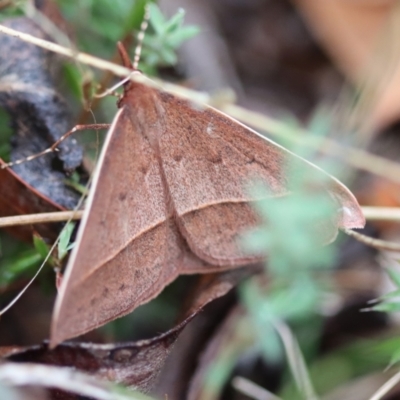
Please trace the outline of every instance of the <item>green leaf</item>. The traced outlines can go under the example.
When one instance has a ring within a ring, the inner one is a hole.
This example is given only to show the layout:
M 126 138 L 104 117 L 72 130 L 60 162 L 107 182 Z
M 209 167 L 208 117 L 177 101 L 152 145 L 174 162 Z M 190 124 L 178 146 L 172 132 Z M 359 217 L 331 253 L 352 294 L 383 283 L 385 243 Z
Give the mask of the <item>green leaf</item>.
M 88 188 L 80 183 L 80 178 L 79 174 L 75 171 L 70 177 L 69 179 L 65 179 L 64 182 L 67 185 L 73 188 L 79 193 L 83 195 L 88 195 Z
M 0 270 L 0 287 L 4 287 L 11 283 L 17 279 L 23 274 L 29 272 L 33 268 L 37 266 L 43 259 L 41 255 L 34 249 L 30 249 L 20 253 L 16 256 L 3 261 L 2 264 L 4 264 Z
M 392 356 L 390 361 L 390 365 L 388 366 L 393 366 L 395 364 L 400 362 L 400 349 L 398 349 Z
M 387 299 L 391 299 L 396 297 L 400 297 L 400 289 L 398 289 L 381 296 L 381 297 L 372 300 L 367 303 L 372 304 L 383 302 Z
M 149 6 L 151 10 L 150 25 L 155 32 L 146 34 L 143 41 L 142 58 L 141 63 L 151 67 L 173 65 L 177 63 L 177 57 L 174 50 L 185 41 L 197 33 L 199 29 L 193 26 L 182 27 L 184 15 L 184 12 L 181 10 L 167 21 L 162 15 L 158 7 L 151 3 Z
M 387 313 L 400 311 L 400 301 L 398 302 L 384 302 L 374 306 L 368 309 L 364 309 L 367 311 L 376 311 L 387 312 Z
M 391 280 L 396 286 L 399 290 L 400 288 L 400 272 L 392 268 L 386 268 L 385 271 L 389 276 Z
M 165 32 L 167 33 L 171 33 L 179 29 L 182 25 L 184 20 L 185 12 L 183 9 L 179 9 L 177 13 L 175 15 L 171 17 L 169 21 L 166 22 L 165 27 Z
M 271 322 L 270 324 L 263 327 L 262 334 L 259 339 L 264 356 L 271 362 L 275 362 L 277 363 L 281 362 L 284 357 L 284 349 L 282 345 L 282 342 L 278 333 L 273 326 Z
M 183 27 L 178 31 L 173 32 L 167 36 L 167 44 L 173 48 L 178 48 L 182 43 L 191 38 L 197 35 L 200 31 L 200 29 L 196 26 L 185 26 L 187 27 Z
M 63 74 L 66 81 L 66 84 L 73 96 L 81 102 L 82 102 L 84 97 L 83 90 L 83 82 L 81 72 L 77 65 L 73 64 L 65 63 L 63 66 Z
M 50 248 L 44 240 L 40 236 L 34 235 L 33 236 L 33 240 L 34 246 L 38 254 L 44 259 L 46 258 L 50 250 Z
M 144 17 L 144 9 L 147 3 L 151 2 L 147 0 L 137 0 L 132 4 L 131 8 L 127 14 L 126 18 L 124 20 L 124 25 L 123 30 L 125 35 L 134 29 L 138 30 L 140 27 Z
M 151 25 L 159 36 L 161 36 L 165 34 L 167 22 L 159 8 L 156 4 L 150 3 L 148 5 L 150 13 L 150 17 L 149 21 Z
M 171 49 L 165 46 L 161 51 L 160 56 L 161 54 L 161 59 L 162 63 L 169 65 L 173 65 L 177 63 L 177 57 L 174 51 Z
M 332 117 L 330 113 L 329 115 L 325 108 L 318 108 L 312 115 L 309 124 L 308 122 L 307 130 L 315 136 L 319 136 L 322 138 L 326 137 L 329 133 L 332 126 Z
M 71 222 L 68 222 L 64 227 L 60 235 L 60 239 L 58 245 L 58 256 L 61 261 L 66 255 L 71 248 L 72 248 L 70 242 L 71 236 L 75 226 L 75 223 Z

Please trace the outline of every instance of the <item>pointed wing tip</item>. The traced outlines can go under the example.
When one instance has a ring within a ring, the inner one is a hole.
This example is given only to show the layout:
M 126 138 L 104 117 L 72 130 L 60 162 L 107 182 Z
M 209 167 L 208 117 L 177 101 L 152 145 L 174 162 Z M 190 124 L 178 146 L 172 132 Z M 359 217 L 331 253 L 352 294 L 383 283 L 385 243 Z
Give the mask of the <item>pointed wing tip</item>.
M 81 328 L 75 329 L 70 326 L 66 326 L 61 324 L 54 323 L 51 328 L 50 336 L 49 341 L 49 349 L 53 349 L 60 344 L 70 339 L 72 339 L 84 334 L 91 330 L 95 329 L 96 327 L 85 329 L 85 330 Z
M 339 224 L 340 228 L 351 229 L 363 229 L 366 224 L 366 219 L 361 208 L 357 202 L 350 207 L 344 206 L 342 208 L 341 223 Z
M 50 349 L 53 349 L 60 344 L 65 341 L 79 336 L 95 328 L 85 326 L 85 327 L 82 326 L 81 321 L 73 318 L 71 319 L 70 315 L 66 314 L 59 310 L 54 313 L 52 319 L 50 331 L 49 346 Z
M 57 346 L 66 340 L 74 336 L 72 336 L 67 335 L 63 334 L 64 329 L 62 327 L 60 328 L 58 323 L 56 321 L 53 316 L 53 321 L 52 321 L 50 333 L 49 344 L 48 346 L 50 350 L 52 350 Z
M 56 347 L 63 342 L 69 338 L 62 336 L 64 335 L 54 335 L 52 332 L 50 335 L 48 346 L 49 350 L 54 350 L 55 346 Z
M 50 338 L 48 346 L 49 351 L 50 350 L 54 350 L 55 346 L 56 347 L 64 341 L 65 340 L 59 340 L 55 338 Z

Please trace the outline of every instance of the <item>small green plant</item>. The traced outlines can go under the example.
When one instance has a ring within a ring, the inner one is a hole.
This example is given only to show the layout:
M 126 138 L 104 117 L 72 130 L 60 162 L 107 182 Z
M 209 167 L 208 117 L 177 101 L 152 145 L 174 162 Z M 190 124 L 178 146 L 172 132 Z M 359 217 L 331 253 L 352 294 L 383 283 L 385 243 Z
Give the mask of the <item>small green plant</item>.
M 68 253 L 74 246 L 75 243 L 71 243 L 70 240 L 71 240 L 71 236 L 75 227 L 75 223 L 70 222 L 66 224 L 61 232 L 59 239 L 57 248 L 58 252 L 58 258 L 59 260 L 63 260 Z
M 4 235 L 3 238 L 7 244 L 8 250 L 0 259 L 0 288 L 5 288 L 12 283 L 25 276 L 31 276 L 34 271 L 37 270 L 41 263 L 47 258 L 47 264 L 54 267 L 60 264 L 74 244 L 69 242 L 75 225 L 74 223 L 67 223 L 61 232 L 57 248 L 57 255 L 48 257 L 50 251 L 50 247 L 39 235 L 33 235 L 33 247 L 22 243 L 16 242 L 9 246 L 8 244 L 12 239 Z
M 374 305 L 371 307 L 363 309 L 366 311 L 379 311 L 388 313 L 400 311 L 400 272 L 392 268 L 386 268 L 385 271 L 389 277 L 392 283 L 395 285 L 396 289 L 376 299 L 371 300 L 369 303 Z
M 149 23 L 151 31 L 146 33 L 143 44 L 142 56 L 140 65 L 148 74 L 155 75 L 157 67 L 164 66 L 171 66 L 177 63 L 176 49 L 184 42 L 198 34 L 200 30 L 195 26 L 183 26 L 185 12 L 181 9 L 168 20 L 163 15 L 158 7 L 154 3 L 149 3 L 150 18 Z
M 1 258 L 0 267 L 0 289 L 5 289 L 9 285 L 19 279 L 23 276 L 28 276 L 32 274 L 38 267 L 43 260 L 42 255 L 34 248 L 28 248 L 22 245 L 18 252 L 9 256 Z
M 117 41 L 123 41 L 127 38 L 132 38 L 126 42 L 132 43 L 128 49 L 132 57 L 137 44 L 137 37 L 144 14 L 144 7 L 148 5 L 150 13 L 149 26 L 145 34 L 139 67 L 145 74 L 157 76 L 157 68 L 165 66 L 174 66 L 177 62 L 176 51 L 182 43 L 196 35 L 200 31 L 197 27 L 184 25 L 184 11 L 180 10 L 169 19 L 165 18 L 157 5 L 150 1 L 120 2 L 111 2 L 107 0 L 91 1 L 83 1 L 78 7 L 69 1 L 58 0 L 66 16 L 77 25 L 78 39 L 77 47 L 92 54 L 96 54 L 104 58 L 109 59 L 115 54 Z M 75 65 L 68 63 L 65 67 L 65 75 L 73 94 L 79 98 L 83 97 L 83 82 L 89 75 L 82 76 L 82 71 Z M 82 20 L 83 15 L 90 16 L 90 24 Z
M 277 198 L 268 196 L 268 191 L 260 185 L 253 187 L 256 198 L 265 198 L 254 205 L 262 221 L 261 226 L 244 236 L 243 244 L 248 251 L 266 254 L 266 273 L 268 277 L 268 286 L 261 289 L 256 282 L 250 281 L 243 286 L 241 291 L 244 301 L 261 332 L 271 329 L 267 326 L 275 320 L 295 321 L 299 319 L 308 318 L 316 313 L 325 289 L 316 273 L 329 268 L 335 259 L 335 248 L 331 246 L 323 246 L 326 239 L 321 234 L 325 222 L 329 223 L 335 211 L 335 204 L 323 190 L 309 189 L 323 186 L 320 175 L 307 175 L 297 174 L 295 167 L 288 165 L 287 174 L 290 181 L 291 195 Z M 277 341 L 273 334 L 261 337 L 269 357 L 277 358 L 280 350 L 276 346 Z M 309 129 L 318 128 L 318 132 L 323 132 L 320 120 L 317 124 L 314 120 Z

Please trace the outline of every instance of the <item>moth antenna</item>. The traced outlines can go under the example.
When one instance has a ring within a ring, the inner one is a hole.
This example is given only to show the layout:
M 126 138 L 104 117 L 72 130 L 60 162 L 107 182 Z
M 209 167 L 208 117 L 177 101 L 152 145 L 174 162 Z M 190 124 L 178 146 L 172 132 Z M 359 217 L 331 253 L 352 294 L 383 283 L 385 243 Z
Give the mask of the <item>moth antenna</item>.
M 145 6 L 145 10 L 143 19 L 141 23 L 140 30 L 138 34 L 137 41 L 137 45 L 135 49 L 133 64 L 133 68 L 134 70 L 138 70 L 138 66 L 140 59 L 142 49 L 143 45 L 143 42 L 148 25 L 149 21 L 150 13 L 150 9 L 147 3 Z
M 34 160 L 35 159 L 49 153 L 58 152 L 59 150 L 57 146 L 67 138 L 76 132 L 91 129 L 95 130 L 100 129 L 109 129 L 110 124 L 95 123 L 97 124 L 77 125 L 72 129 L 59 138 L 53 145 L 46 149 L 38 153 L 29 156 L 25 158 L 23 158 L 7 163 L 0 163 L 0 169 L 5 169 L 17 165 Z

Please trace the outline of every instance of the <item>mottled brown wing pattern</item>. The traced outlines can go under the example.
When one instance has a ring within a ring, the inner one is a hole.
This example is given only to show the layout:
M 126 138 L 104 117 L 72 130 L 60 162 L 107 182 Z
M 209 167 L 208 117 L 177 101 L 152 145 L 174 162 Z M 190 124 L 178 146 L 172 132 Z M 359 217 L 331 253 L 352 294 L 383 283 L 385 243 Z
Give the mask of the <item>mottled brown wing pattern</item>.
M 179 260 L 183 257 L 177 232 L 173 222 L 166 214 L 164 191 L 161 180 L 158 161 L 146 138 L 138 134 L 133 128 L 128 117 L 130 110 L 123 108 L 116 117 L 107 137 L 99 161 L 100 168 L 95 174 L 84 217 L 82 221 L 74 249 L 61 286 L 54 313 L 51 339 L 53 344 L 93 329 L 129 311 L 158 294 L 166 284 L 175 278 L 178 272 Z
M 242 265 L 246 263 L 259 261 L 259 257 L 246 255 L 239 243 L 239 236 L 258 222 L 251 205 L 254 200 L 249 194 L 249 183 L 255 180 L 262 182 L 269 191 L 271 198 L 290 195 L 291 190 L 288 178 L 290 172 L 321 175 L 321 185 L 326 185 L 326 194 L 338 206 L 338 223 L 325 225 L 330 231 L 324 235 L 331 240 L 335 238 L 338 227 L 362 227 L 360 221 L 364 220 L 355 198 L 347 188 L 334 178 L 311 164 L 227 116 L 210 107 L 200 109 L 192 106 L 189 102 L 159 91 L 159 105 L 162 134 L 160 138 L 160 151 L 162 163 L 171 197 L 178 217 L 180 230 L 194 253 L 208 262 L 217 265 Z

